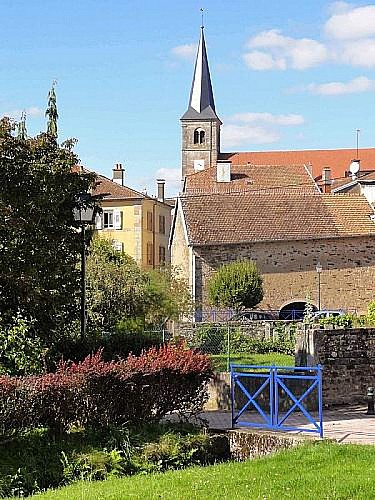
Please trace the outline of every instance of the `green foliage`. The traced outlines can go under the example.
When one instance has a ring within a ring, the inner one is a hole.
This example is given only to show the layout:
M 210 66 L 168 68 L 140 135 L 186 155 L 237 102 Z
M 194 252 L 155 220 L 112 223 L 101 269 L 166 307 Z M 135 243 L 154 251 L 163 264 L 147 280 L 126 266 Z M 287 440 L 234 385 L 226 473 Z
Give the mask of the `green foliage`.
M 33 430 L 12 438 L 0 445 L 0 497 L 11 495 L 22 497 L 50 488 L 66 485 L 80 479 L 94 481 L 138 473 L 142 474 L 180 468 L 195 464 L 205 464 L 212 463 L 223 458 L 213 448 L 211 439 L 191 426 L 183 426 L 179 424 L 166 424 L 162 425 L 145 426 L 142 430 L 110 427 L 97 429 L 72 428 L 68 433 L 54 436 L 44 429 Z
M 44 134 L 23 140 L 13 137 L 13 128 L 9 119 L 1 119 L 0 124 L 0 311 L 3 323 L 11 322 L 19 312 L 25 320 L 35 320 L 32 324 L 32 330 L 49 342 L 53 342 L 60 327 L 78 314 L 79 309 L 76 304 L 80 288 L 78 266 L 81 242 L 74 227 L 73 211 L 78 193 L 86 191 L 94 181 L 93 175 L 81 175 L 72 172 L 72 167 L 78 163 L 78 158 L 67 147 L 60 147 L 52 137 Z
M 0 373 L 10 375 L 25 375 L 41 373 L 43 369 L 43 360 L 45 352 L 40 339 L 34 335 L 31 331 L 32 322 L 28 321 L 17 314 L 8 325 L 3 325 L 0 318 Z
M 237 310 L 244 308 L 253 308 L 263 299 L 263 289 L 262 285 L 263 281 L 254 262 L 247 260 L 242 260 L 230 264 L 222 265 L 209 281 L 208 288 L 209 298 L 211 303 L 216 306 L 223 307 L 228 307 Z
M 303 318 L 303 322 L 306 324 L 311 324 L 314 311 L 314 307 L 311 301 L 311 297 L 309 292 L 306 296 L 305 301 L 306 301 L 304 311 Z
M 375 325 L 375 301 L 373 301 L 369 303 L 367 313 L 367 320 L 370 325 Z
M 163 325 L 167 319 L 175 319 L 188 310 L 190 303 L 190 297 L 185 282 L 174 276 L 170 269 L 166 267 L 161 269 L 145 272 L 141 270 L 133 259 L 124 253 L 116 252 L 108 240 L 98 237 L 93 239 L 87 261 L 87 292 L 88 314 L 88 328 L 90 333 L 101 332 L 112 333 L 117 332 L 140 333 L 146 328 Z
M 128 318 L 137 318 L 143 316 L 143 303 L 144 291 L 146 283 L 143 275 L 136 263 L 131 257 L 114 249 L 109 241 L 103 238 L 97 237 L 93 239 L 87 259 L 86 277 L 87 289 L 88 327 L 89 332 L 113 332 L 119 322 Z

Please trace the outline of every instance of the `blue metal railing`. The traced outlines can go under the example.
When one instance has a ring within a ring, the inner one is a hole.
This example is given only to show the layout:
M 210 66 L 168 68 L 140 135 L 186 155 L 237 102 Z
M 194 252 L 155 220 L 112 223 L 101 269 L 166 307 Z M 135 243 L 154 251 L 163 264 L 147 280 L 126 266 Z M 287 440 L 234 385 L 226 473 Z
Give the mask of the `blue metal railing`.
M 319 433 L 320 437 L 323 438 L 323 415 L 322 392 L 322 368 L 320 364 L 314 367 L 288 367 L 240 365 L 230 364 L 231 378 L 231 405 L 232 427 L 239 426 L 261 427 L 273 430 L 298 431 Z M 318 397 L 318 419 L 314 417 L 302 402 L 315 390 Z M 300 411 L 312 428 L 301 427 L 300 425 L 287 425 L 286 421 L 295 411 Z M 308 386 L 301 396 L 297 396 L 287 384 L 287 380 L 307 381 Z M 247 378 L 260 379 L 261 383 L 252 395 L 241 379 Z M 280 390 L 293 403 L 287 411 L 282 412 L 280 408 Z M 236 386 L 244 397 L 247 402 L 236 412 Z M 245 413 L 249 408 L 254 409 L 260 418 L 251 420 L 251 415 Z M 267 403 L 268 411 L 259 404 L 256 399 L 261 396 Z M 263 370 L 263 372 L 257 372 L 253 370 Z M 281 373 L 287 371 L 295 373 Z

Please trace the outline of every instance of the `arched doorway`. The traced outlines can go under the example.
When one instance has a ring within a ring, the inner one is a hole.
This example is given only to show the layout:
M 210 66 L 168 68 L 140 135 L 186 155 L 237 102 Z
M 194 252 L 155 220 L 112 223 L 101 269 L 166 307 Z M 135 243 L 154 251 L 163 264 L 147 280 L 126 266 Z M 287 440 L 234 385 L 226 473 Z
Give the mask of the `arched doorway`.
M 295 320 L 299 321 L 303 319 L 305 308 L 307 304 L 305 301 L 297 301 L 286 304 L 282 307 L 279 312 L 279 320 Z M 312 310 L 313 312 L 317 311 L 317 307 L 311 303 Z

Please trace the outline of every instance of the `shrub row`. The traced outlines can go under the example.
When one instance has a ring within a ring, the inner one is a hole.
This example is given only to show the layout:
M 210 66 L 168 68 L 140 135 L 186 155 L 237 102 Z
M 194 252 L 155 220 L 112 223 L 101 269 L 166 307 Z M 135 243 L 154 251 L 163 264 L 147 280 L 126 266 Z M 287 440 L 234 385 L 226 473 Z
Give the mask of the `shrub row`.
M 39 376 L 16 377 L 0 376 L 0 424 L 3 434 L 16 430 L 40 426 L 49 428 L 61 433 L 71 425 L 92 426 L 101 426 L 125 424 L 137 425 L 146 422 L 158 421 L 165 415 L 172 411 L 183 413 L 196 413 L 201 409 L 206 398 L 205 384 L 211 376 L 210 360 L 207 356 L 180 346 L 167 345 L 159 348 L 152 348 L 137 357 L 132 355 L 118 362 L 104 362 L 99 351 L 78 363 L 61 362 L 56 372 Z

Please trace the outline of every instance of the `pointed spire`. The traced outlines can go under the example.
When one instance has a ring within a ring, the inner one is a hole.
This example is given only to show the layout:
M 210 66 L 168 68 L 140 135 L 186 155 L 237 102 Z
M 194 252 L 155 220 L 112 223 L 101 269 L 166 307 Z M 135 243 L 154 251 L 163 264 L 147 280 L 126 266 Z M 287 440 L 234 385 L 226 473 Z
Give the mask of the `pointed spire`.
M 201 34 L 198 49 L 193 79 L 190 95 L 189 106 L 187 112 L 183 115 L 182 119 L 195 119 L 199 118 L 208 119 L 218 119 L 216 113 L 209 68 L 205 42 L 204 33 L 204 28 L 202 22 L 201 30 Z
M 56 96 L 55 89 L 56 81 L 53 81 L 51 89 L 48 95 L 48 102 L 47 109 L 44 116 L 48 116 L 47 129 L 47 134 L 57 139 L 58 134 L 57 130 L 58 110 L 57 112 Z
M 27 138 L 26 119 L 26 112 L 24 111 L 22 111 L 21 117 L 19 122 L 17 126 L 17 138 L 21 140 L 26 140 Z

